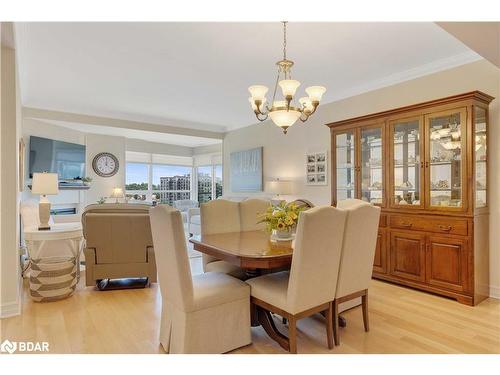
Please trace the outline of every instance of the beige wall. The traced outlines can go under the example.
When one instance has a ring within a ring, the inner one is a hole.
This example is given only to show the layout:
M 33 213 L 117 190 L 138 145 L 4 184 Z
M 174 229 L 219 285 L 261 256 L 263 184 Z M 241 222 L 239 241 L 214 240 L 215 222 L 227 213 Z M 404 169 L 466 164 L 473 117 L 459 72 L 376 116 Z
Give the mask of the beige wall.
M 0 144 L 0 172 L 1 176 L 0 205 L 1 212 L 0 233 L 0 317 L 4 317 L 19 314 L 21 309 L 20 290 L 20 267 L 18 247 L 19 241 L 19 203 L 18 180 L 18 146 L 20 130 L 20 119 L 18 115 L 20 111 L 20 104 L 17 83 L 16 60 L 14 49 L 1 47 L 0 108 L 0 121 L 1 129 Z M 1 25 L 4 31 L 5 25 Z
M 305 186 L 305 165 L 304 161 L 306 153 L 326 150 L 330 153 L 330 141 L 329 130 L 324 124 L 336 121 L 470 91 L 479 90 L 498 98 L 500 90 L 499 69 L 489 62 L 483 60 L 359 95 L 319 107 L 318 111 L 306 124 L 296 123 L 285 137 L 274 124 L 268 122 L 258 124 L 227 133 L 223 147 L 224 169 L 224 193 L 234 195 L 230 190 L 229 159 L 231 152 L 260 146 L 264 146 L 264 181 L 277 177 L 294 180 L 294 195 L 286 198 L 302 197 L 310 200 L 316 204 L 330 204 L 331 184 L 331 176 L 328 176 L 328 186 Z M 490 267 L 491 293 L 500 299 L 500 233 L 497 229 L 500 225 L 500 190 L 492 188 L 491 195 L 490 244 L 491 248 Z M 492 146 L 500 142 L 499 99 L 495 99 L 490 106 L 490 134 Z M 500 149 L 491 146 L 490 169 L 491 187 L 500 187 Z M 307 77 L 297 77 L 306 83 Z

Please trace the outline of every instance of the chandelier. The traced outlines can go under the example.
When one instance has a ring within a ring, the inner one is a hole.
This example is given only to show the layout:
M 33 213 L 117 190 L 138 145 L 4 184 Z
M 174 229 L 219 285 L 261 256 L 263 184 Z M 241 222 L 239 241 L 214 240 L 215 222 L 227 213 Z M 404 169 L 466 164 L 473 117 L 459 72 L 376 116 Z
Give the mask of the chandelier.
M 268 87 L 261 85 L 253 85 L 248 88 L 251 95 L 249 99 L 252 108 L 256 116 L 259 121 L 265 121 L 268 117 L 287 134 L 288 129 L 299 119 L 304 123 L 315 112 L 324 93 L 327 89 L 322 86 L 310 86 L 305 89 L 308 96 L 298 99 L 298 105 L 294 102 L 296 91 L 300 85 L 299 81 L 292 79 L 291 69 L 295 62 L 288 59 L 286 54 L 287 40 L 286 30 L 287 22 L 283 22 L 283 59 L 277 62 L 278 72 L 271 103 L 271 107 L 265 104 Z M 275 100 L 278 86 L 279 84 L 284 100 Z

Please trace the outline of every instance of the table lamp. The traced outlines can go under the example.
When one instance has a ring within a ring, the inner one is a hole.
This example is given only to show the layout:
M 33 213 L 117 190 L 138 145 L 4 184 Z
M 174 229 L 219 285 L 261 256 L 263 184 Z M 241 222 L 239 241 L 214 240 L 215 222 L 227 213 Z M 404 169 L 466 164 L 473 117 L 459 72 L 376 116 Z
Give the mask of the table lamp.
M 287 180 L 280 180 L 278 177 L 277 179 L 272 181 L 268 181 L 267 184 L 266 190 L 272 193 L 276 194 L 276 197 L 279 202 L 281 199 L 280 195 L 286 195 L 291 194 L 292 188 L 292 182 Z
M 120 198 L 124 198 L 124 193 L 122 188 L 116 187 L 112 190 L 111 198 L 116 198 L 116 199 L 115 203 L 119 203 L 118 199 Z
M 39 208 L 39 216 L 40 224 L 38 228 L 40 230 L 50 230 L 49 222 L 50 216 L 50 212 L 51 204 L 46 195 L 58 195 L 58 173 L 49 173 L 45 172 L 43 173 L 33 173 L 32 188 L 32 193 L 40 195 Z

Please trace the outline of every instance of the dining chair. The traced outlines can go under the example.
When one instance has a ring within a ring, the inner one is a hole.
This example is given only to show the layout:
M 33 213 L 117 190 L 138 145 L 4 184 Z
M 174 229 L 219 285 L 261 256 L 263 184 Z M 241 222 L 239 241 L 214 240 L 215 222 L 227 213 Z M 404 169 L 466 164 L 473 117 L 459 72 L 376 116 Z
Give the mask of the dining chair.
M 265 230 L 265 223 L 258 223 L 259 219 L 259 215 L 263 215 L 272 203 L 268 200 L 254 198 L 250 198 L 239 203 L 240 217 L 240 231 L 246 231 Z
M 157 264 L 162 306 L 160 329 L 160 342 L 167 353 L 224 353 L 251 343 L 250 320 L 250 291 L 248 285 L 237 279 L 222 273 L 208 273 L 192 276 L 190 270 L 182 219 L 180 212 L 166 205 L 161 205 L 150 209 L 150 217 Z
M 299 217 L 291 268 L 289 272 L 285 271 L 260 276 L 246 281 L 251 287 L 251 301 L 257 308 L 259 314 L 266 314 L 267 320 L 275 328 L 270 312 L 275 313 L 287 319 L 289 329 L 287 341 L 290 353 L 297 353 L 296 321 L 319 312 L 325 312 L 328 349 L 333 347 L 333 307 L 332 302 L 335 297 L 346 214 L 347 212 L 328 206 L 314 208 L 300 213 Z
M 241 231 L 239 202 L 219 199 L 201 204 L 200 208 L 201 230 L 202 237 L 204 235 L 228 233 Z M 246 279 L 247 275 L 245 271 L 241 268 L 207 254 L 203 253 L 202 256 L 203 272 L 219 272 L 228 274 L 242 280 Z
M 337 202 L 337 207 L 347 211 L 347 216 L 342 249 L 341 262 L 333 307 L 334 340 L 336 345 L 340 345 L 338 322 L 338 317 L 339 305 L 357 298 L 361 298 L 364 327 L 367 333 L 369 329 L 368 304 L 368 290 L 371 279 L 379 225 L 380 215 L 380 208 L 364 201 L 355 199 L 348 199 Z

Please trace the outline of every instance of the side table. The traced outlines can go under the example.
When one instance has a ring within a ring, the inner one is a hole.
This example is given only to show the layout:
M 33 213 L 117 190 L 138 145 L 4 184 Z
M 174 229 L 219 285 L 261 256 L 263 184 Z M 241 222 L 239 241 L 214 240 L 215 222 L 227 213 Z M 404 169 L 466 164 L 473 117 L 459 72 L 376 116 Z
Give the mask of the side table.
M 36 227 L 29 227 L 24 229 L 24 234 L 29 256 L 30 264 L 30 295 L 35 301 L 42 302 L 54 301 L 68 297 L 73 294 L 79 279 L 80 273 L 79 260 L 82 248 L 83 238 L 82 227 L 80 223 L 57 223 L 51 225 L 51 230 L 40 230 Z

